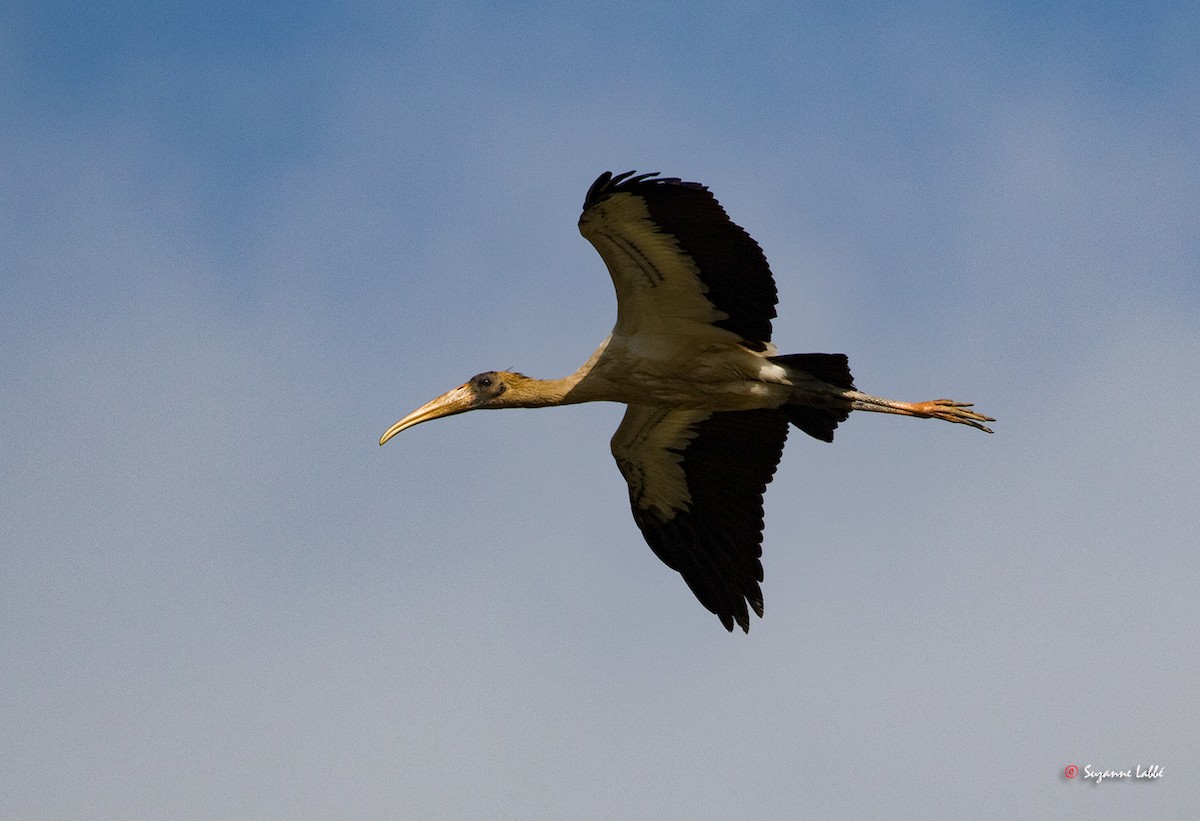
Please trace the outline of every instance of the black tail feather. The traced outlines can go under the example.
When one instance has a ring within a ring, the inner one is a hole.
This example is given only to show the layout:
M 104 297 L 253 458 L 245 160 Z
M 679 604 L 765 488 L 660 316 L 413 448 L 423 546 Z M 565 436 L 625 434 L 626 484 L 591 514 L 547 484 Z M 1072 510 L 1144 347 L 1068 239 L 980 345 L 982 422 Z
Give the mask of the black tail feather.
M 849 408 L 842 409 L 833 407 L 820 407 L 796 405 L 784 405 L 780 409 L 787 417 L 789 421 L 805 433 L 821 441 L 832 442 L 837 425 L 848 417 L 850 412 Z
M 803 371 L 823 381 L 840 388 L 855 389 L 846 354 L 806 353 L 798 354 L 779 355 L 770 358 L 771 361 L 791 369 Z
M 802 371 L 824 382 L 840 388 L 854 390 L 854 385 L 847 358 L 844 354 L 809 353 L 783 355 L 771 357 L 771 361 L 793 370 Z M 849 417 L 850 407 L 848 402 L 823 405 L 784 404 L 780 409 L 794 425 L 807 434 L 822 441 L 832 442 L 837 425 Z

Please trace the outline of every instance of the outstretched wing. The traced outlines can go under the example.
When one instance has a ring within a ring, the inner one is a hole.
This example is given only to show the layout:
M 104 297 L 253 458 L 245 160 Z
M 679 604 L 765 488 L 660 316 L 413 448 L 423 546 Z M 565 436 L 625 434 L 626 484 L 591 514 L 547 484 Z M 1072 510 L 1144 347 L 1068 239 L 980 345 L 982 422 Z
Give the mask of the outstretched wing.
M 630 172 L 615 176 L 605 171 L 588 190 L 579 224 L 581 234 L 595 246 L 608 268 L 617 293 L 618 316 L 613 335 L 686 336 L 698 342 L 705 339 L 743 344 L 756 351 L 767 350 L 777 299 L 776 287 L 762 249 L 742 228 L 732 222 L 708 188 L 697 183 Z
M 666 565 L 679 572 L 701 603 L 718 617 L 731 632 L 735 623 L 745 631 L 749 631 L 749 608 L 761 617 L 763 611 L 761 549 L 763 525 L 762 496 L 777 467 L 787 435 L 789 421 L 781 411 L 770 409 L 730 412 L 695 411 L 629 406 L 611 442 L 613 455 L 628 484 L 633 517 L 653 551 Z

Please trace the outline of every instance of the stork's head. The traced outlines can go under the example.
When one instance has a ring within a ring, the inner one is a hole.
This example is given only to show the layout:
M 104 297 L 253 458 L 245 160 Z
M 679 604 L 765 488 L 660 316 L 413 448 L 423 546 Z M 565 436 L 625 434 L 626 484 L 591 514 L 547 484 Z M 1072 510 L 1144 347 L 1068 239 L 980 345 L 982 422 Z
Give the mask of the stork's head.
M 520 405 L 519 401 L 508 401 L 510 397 L 515 399 L 521 388 L 534 380 L 517 373 L 498 371 L 488 371 L 474 376 L 464 384 L 430 401 L 398 421 L 384 433 L 379 442 L 381 446 L 399 432 L 423 422 L 477 409 L 506 407 Z

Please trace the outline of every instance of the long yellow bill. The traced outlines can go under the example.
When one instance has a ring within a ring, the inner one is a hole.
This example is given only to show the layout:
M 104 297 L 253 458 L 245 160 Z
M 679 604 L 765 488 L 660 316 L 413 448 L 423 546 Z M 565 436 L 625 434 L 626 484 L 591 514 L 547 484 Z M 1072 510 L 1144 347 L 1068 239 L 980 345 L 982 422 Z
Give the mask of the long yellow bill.
M 398 421 L 383 434 L 379 441 L 380 446 L 384 445 L 388 440 L 400 432 L 423 422 L 456 414 L 471 410 L 475 405 L 475 394 L 469 390 L 466 384 L 450 391 L 420 407 Z

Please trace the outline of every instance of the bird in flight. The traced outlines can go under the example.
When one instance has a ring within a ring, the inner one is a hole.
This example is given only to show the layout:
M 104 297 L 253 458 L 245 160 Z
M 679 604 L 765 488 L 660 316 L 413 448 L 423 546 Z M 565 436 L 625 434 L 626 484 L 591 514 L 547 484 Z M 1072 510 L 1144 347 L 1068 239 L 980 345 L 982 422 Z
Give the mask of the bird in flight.
M 854 410 L 945 420 L 992 433 L 984 423 L 995 420 L 971 409 L 971 404 L 942 399 L 905 403 L 856 391 L 844 353 L 778 354 L 770 338 L 778 291 L 761 248 L 726 212 L 704 185 L 651 174 L 605 172 L 588 189 L 579 223 L 581 234 L 594 245 L 609 270 L 617 295 L 617 320 L 611 333 L 577 371 L 561 379 L 540 380 L 504 370 L 483 372 L 401 418 L 381 436 L 380 446 L 401 431 L 427 421 L 478 409 L 533 408 L 599 401 L 625 403 L 625 414 L 611 441 L 611 451 L 628 487 L 633 516 L 651 549 L 667 566 L 679 572 L 699 601 L 729 629 L 750 630 L 750 610 L 762 617 L 763 494 L 775 471 L 791 424 L 818 440 L 832 442 L 835 429 Z

